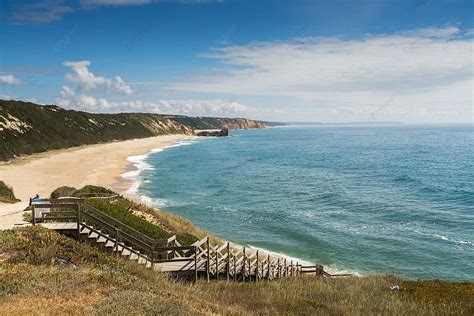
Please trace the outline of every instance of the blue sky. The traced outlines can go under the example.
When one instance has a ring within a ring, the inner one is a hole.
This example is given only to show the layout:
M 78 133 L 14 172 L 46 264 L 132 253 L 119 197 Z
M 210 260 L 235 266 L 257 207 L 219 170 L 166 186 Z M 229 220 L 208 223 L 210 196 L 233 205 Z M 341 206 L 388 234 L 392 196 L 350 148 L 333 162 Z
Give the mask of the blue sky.
M 30 100 L 44 104 L 56 104 L 68 108 L 97 112 L 114 112 L 129 111 L 221 116 L 240 116 L 272 120 L 339 122 L 350 121 L 471 122 L 473 113 L 473 39 L 474 1 L 219 1 L 89 0 L 67 1 L 46 0 L 42 1 L 0 1 L 0 98 Z

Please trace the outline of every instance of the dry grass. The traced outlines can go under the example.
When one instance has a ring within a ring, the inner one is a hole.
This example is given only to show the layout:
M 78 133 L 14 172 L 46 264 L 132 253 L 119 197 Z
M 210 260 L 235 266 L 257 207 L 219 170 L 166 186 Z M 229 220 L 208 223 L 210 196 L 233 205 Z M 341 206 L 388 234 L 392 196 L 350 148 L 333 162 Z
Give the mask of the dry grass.
M 145 213 L 150 214 L 155 217 L 160 224 L 168 231 L 174 234 L 187 234 L 191 236 L 196 236 L 199 240 L 209 235 L 210 241 L 214 244 L 221 245 L 223 241 L 215 237 L 193 225 L 190 221 L 180 216 L 167 212 L 142 204 L 138 204 L 134 202 L 130 202 L 133 208 Z
M 423 296 L 413 297 L 404 291 L 394 292 L 389 289 L 391 285 L 399 284 L 404 281 L 392 276 L 376 276 L 330 279 L 305 276 L 273 282 L 239 284 L 223 282 L 201 283 L 197 286 L 206 294 L 202 295 L 219 306 L 214 312 L 222 314 L 264 314 L 268 315 L 279 314 L 306 315 L 398 315 L 472 315 L 472 302 L 460 300 L 455 296 L 450 296 L 449 300 L 441 303 L 425 301 Z M 459 288 L 459 284 L 451 284 L 451 286 Z M 468 288 L 461 288 L 465 292 Z M 474 287 L 471 282 L 470 289 Z
M 336 315 L 472 315 L 474 305 L 472 301 L 474 287 L 472 283 L 462 284 L 434 281 L 418 282 L 401 280 L 392 276 L 372 276 L 361 278 L 324 279 L 307 276 L 270 282 L 248 283 L 237 283 L 221 281 L 206 282 L 201 280 L 197 284 L 181 283 L 131 262 L 116 259 L 88 246 L 38 227 L 31 227 L 0 232 L 0 315 L 39 314 L 117 314 L 121 315 L 130 314 L 180 314 L 247 314 Z M 403 291 L 393 292 L 389 287 L 395 284 L 401 285 Z

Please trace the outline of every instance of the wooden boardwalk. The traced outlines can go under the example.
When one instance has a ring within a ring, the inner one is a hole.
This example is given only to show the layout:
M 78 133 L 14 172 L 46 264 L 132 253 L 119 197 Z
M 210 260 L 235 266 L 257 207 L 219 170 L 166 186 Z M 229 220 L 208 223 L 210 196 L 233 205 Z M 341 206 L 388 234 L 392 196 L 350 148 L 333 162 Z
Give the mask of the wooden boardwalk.
M 157 271 L 190 277 L 196 281 L 199 277 L 239 281 L 252 281 L 269 280 L 300 275 L 304 273 L 313 273 L 325 276 L 322 266 L 305 267 L 297 262 L 280 257 L 242 247 L 233 247 L 228 243 L 217 245 L 211 245 L 208 236 L 188 246 L 180 245 L 175 236 L 164 240 L 155 240 L 141 233 L 85 203 L 83 199 L 72 198 L 42 201 L 41 204 L 33 204 L 33 225 L 40 225 L 49 229 L 68 232 L 79 240 L 87 242 L 112 254 L 131 260 Z

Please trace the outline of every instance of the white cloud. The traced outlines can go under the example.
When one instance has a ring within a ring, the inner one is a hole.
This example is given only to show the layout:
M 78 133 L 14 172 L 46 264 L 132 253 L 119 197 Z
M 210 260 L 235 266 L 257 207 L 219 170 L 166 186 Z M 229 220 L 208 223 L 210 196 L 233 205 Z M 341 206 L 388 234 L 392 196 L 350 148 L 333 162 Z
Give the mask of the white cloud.
M 226 117 L 247 116 L 255 111 L 244 105 L 234 101 L 214 100 L 195 100 L 189 99 L 187 100 L 160 100 L 155 103 L 141 103 L 141 111 L 146 111 L 151 108 L 157 113 L 174 114 L 178 114 L 192 116 L 213 116 Z
M 115 90 L 121 93 L 125 94 L 129 94 L 133 93 L 133 91 L 129 85 L 124 82 L 120 76 L 115 76 L 115 80 L 112 84 Z
M 472 112 L 473 58 L 473 40 L 454 27 L 420 29 L 388 35 L 369 35 L 356 39 L 348 39 L 340 37 L 324 37 L 302 38 L 287 41 L 259 42 L 246 45 L 217 48 L 202 56 L 218 61 L 222 66 L 212 75 L 197 76 L 188 81 L 168 83 L 165 87 L 172 90 L 259 96 L 288 97 L 308 106 L 307 113 L 319 113 L 319 109 L 328 117 L 327 107 L 345 114 L 349 108 L 354 113 L 363 113 L 367 119 L 391 97 L 395 100 L 390 106 L 391 111 L 385 111 L 382 119 L 387 120 L 393 119 L 407 121 L 444 121 L 448 112 L 452 120 L 463 120 L 462 115 Z M 338 120 L 335 113 L 331 120 Z
M 69 67 L 73 70 L 73 73 L 67 73 L 65 76 L 67 80 L 77 83 L 81 89 L 86 90 L 90 90 L 98 88 L 105 88 L 111 91 L 120 93 L 125 94 L 129 94 L 134 93 L 130 86 L 125 83 L 120 76 L 117 76 L 113 79 L 109 79 L 99 76 L 94 75 L 88 68 L 92 62 L 88 61 L 65 61 L 62 65 Z
M 82 110 L 86 111 L 99 112 L 103 112 L 110 108 L 111 104 L 107 100 L 103 98 L 97 98 L 93 96 L 79 93 L 67 86 L 63 86 L 60 92 L 60 97 L 56 101 L 59 106 L 71 109 Z
M 154 101 L 132 100 L 123 100 L 123 96 L 132 94 L 133 90 L 130 87 L 121 77 L 117 76 L 113 79 L 98 76 L 89 71 L 90 61 L 67 61 L 62 64 L 72 69 L 72 73 L 66 73 L 65 77 L 67 82 L 77 84 L 77 86 L 63 85 L 56 103 L 60 106 L 71 109 L 105 113 L 110 112 L 140 112 L 170 114 L 178 114 L 194 116 L 223 116 L 227 117 L 246 116 L 256 112 L 246 106 L 234 101 L 226 101 L 217 99 L 213 100 L 171 99 L 162 99 Z
M 104 113 L 113 112 L 139 112 L 165 114 L 174 114 L 194 116 L 242 117 L 253 114 L 257 111 L 251 109 L 246 106 L 234 101 L 212 100 L 193 100 L 189 99 L 179 100 L 171 100 L 143 101 L 139 100 L 131 101 L 110 101 L 104 98 L 95 97 L 90 95 L 79 93 L 67 86 L 63 86 L 60 92 L 60 96 L 56 101 L 57 105 L 70 109 Z
M 19 85 L 23 82 L 22 81 L 14 77 L 14 76 L 10 74 L 8 75 L 0 75 L 0 84 L 11 85 Z

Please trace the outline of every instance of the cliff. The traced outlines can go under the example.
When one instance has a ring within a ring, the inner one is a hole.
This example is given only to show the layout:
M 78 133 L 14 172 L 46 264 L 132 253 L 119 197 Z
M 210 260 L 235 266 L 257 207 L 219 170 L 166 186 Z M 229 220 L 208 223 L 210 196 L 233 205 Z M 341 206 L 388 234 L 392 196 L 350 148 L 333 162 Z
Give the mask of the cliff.
M 277 125 L 277 123 L 261 121 L 253 120 L 242 118 L 225 118 L 203 117 L 170 116 L 165 116 L 172 119 L 179 123 L 184 125 L 191 126 L 195 129 L 205 130 L 210 129 L 222 129 L 226 128 L 230 130 L 248 129 L 259 128 L 265 128 L 271 126 Z
M 265 128 L 272 123 L 242 119 L 234 119 L 205 117 L 207 118 L 138 113 L 97 114 L 64 109 L 53 105 L 43 106 L 28 102 L 0 100 L 0 161 L 7 161 L 17 156 L 37 153 L 49 150 L 65 148 L 82 145 L 149 137 L 167 134 L 194 134 L 194 129 L 227 129 Z

